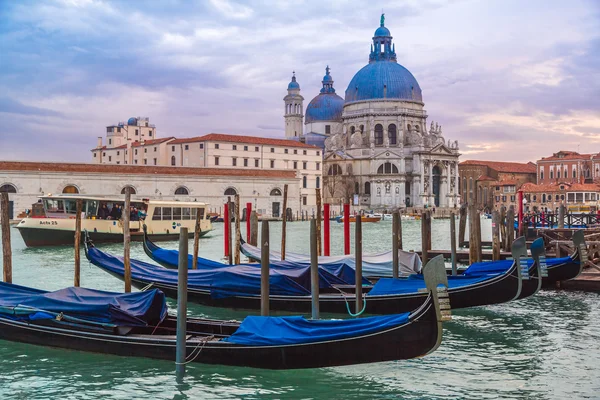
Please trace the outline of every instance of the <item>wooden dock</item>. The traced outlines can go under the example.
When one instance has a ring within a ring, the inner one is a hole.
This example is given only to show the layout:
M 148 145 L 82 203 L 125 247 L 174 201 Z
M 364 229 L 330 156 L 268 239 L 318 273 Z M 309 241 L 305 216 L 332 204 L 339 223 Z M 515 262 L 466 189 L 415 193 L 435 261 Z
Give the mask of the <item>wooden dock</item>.
M 577 278 L 567 281 L 557 282 L 557 288 L 560 289 L 575 290 L 593 292 L 600 292 L 600 271 L 596 270 L 593 268 L 588 268 L 583 271 Z

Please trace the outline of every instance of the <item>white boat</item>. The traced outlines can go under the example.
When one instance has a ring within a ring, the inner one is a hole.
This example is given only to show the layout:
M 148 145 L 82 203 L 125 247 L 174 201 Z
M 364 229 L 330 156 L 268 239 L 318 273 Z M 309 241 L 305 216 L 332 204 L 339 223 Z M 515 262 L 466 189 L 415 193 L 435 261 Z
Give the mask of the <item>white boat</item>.
M 381 221 L 392 221 L 393 218 L 392 214 L 373 213 L 369 214 L 368 213 L 367 217 L 372 218 L 380 218 Z
M 123 222 L 117 206 L 122 209 L 124 202 L 124 198 L 112 198 L 65 194 L 51 195 L 41 196 L 40 200 L 43 205 L 43 215 L 26 217 L 16 226 L 28 247 L 73 244 L 75 228 L 77 199 L 82 199 L 82 212 L 81 227 L 82 231 L 87 230 L 93 242 L 123 242 Z M 199 202 L 188 202 L 140 199 L 131 198 L 131 206 L 137 208 L 137 212 L 131 213 L 130 230 L 132 241 L 143 241 L 143 224 L 147 225 L 148 235 L 153 241 L 170 240 L 178 239 L 181 227 L 188 227 L 190 237 L 193 237 L 197 210 L 200 210 L 201 217 L 200 226 L 202 236 L 213 229 L 207 211 L 207 204 Z

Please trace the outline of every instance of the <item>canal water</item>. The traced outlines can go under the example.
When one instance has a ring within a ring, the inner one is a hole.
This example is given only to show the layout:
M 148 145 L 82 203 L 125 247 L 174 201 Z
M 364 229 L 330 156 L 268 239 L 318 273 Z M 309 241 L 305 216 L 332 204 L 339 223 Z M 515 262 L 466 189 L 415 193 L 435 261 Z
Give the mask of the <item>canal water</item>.
M 422 359 L 310 370 L 274 371 L 193 364 L 188 366 L 185 383 L 176 384 L 173 362 L 92 354 L 0 341 L 0 399 L 284 399 L 533 399 L 600 399 L 600 381 L 597 377 L 600 370 L 600 294 L 557 291 L 543 291 L 531 298 L 506 304 L 453 311 L 453 320 L 445 325 L 443 343 L 437 351 Z M 69 247 L 26 248 L 17 230 L 12 228 L 14 283 L 50 290 L 73 285 L 73 249 Z M 82 251 L 82 286 L 105 290 L 122 291 L 124 283 L 88 263 Z M 384 221 L 376 224 L 363 224 L 365 253 L 391 249 L 391 222 Z M 288 251 L 308 253 L 309 226 L 307 222 L 288 223 Z M 219 261 L 223 251 L 222 224 L 215 224 L 213 232 L 201 240 L 200 255 Z M 242 319 L 248 312 L 204 307 L 191 304 L 189 312 L 192 316 Z M 449 248 L 449 220 L 433 220 L 432 239 L 434 249 Z M 420 225 L 418 221 L 403 221 L 404 249 L 420 250 Z M 332 223 L 332 254 L 342 253 L 342 224 Z M 271 247 L 279 248 L 281 222 L 271 222 Z M 139 243 L 132 243 L 132 257 L 148 261 Z M 122 245 L 113 244 L 98 246 L 112 253 L 122 253 Z M 489 240 L 491 228 L 488 220 L 482 220 L 483 240 Z M 176 249 L 177 242 L 166 242 L 162 246 Z M 175 308 L 175 301 L 169 300 L 169 306 Z

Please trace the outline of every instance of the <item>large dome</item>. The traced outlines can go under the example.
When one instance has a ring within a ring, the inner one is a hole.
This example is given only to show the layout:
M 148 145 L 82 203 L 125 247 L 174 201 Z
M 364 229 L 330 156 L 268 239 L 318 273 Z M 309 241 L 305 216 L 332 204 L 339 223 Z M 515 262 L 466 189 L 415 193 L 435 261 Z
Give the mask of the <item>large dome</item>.
M 344 103 L 344 99 L 334 93 L 321 93 L 311 100 L 306 109 L 305 123 L 309 123 L 321 121 L 341 121 Z
M 394 61 L 386 61 L 384 60 L 372 62 L 357 72 L 349 84 L 345 94 L 345 103 L 357 101 L 385 99 L 404 100 L 422 102 L 422 94 L 421 89 L 417 81 L 411 73 L 406 68 Z

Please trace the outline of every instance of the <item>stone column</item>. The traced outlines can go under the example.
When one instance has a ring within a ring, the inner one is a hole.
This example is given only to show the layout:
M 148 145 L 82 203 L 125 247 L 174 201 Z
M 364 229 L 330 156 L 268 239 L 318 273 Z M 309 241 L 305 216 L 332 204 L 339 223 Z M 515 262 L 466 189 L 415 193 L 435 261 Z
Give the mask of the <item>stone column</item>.
M 430 206 L 434 206 L 435 202 L 433 190 L 433 175 L 432 171 L 434 166 L 433 162 L 429 159 L 429 175 L 428 198 L 428 202 Z M 440 180 L 441 182 L 441 177 Z
M 398 206 L 400 207 L 404 207 L 406 206 L 405 202 L 406 180 L 405 174 L 400 177 L 399 188 L 400 192 L 399 195 L 399 199 Z

